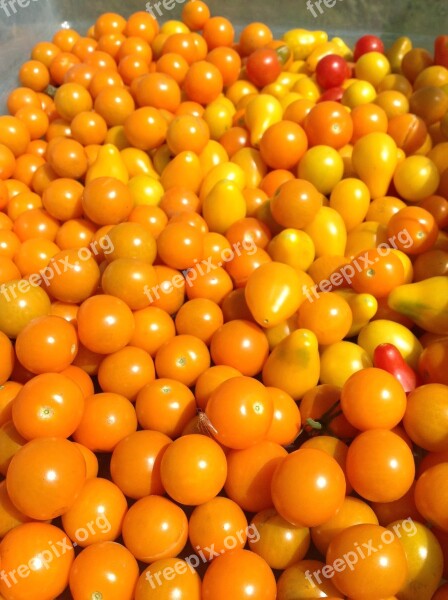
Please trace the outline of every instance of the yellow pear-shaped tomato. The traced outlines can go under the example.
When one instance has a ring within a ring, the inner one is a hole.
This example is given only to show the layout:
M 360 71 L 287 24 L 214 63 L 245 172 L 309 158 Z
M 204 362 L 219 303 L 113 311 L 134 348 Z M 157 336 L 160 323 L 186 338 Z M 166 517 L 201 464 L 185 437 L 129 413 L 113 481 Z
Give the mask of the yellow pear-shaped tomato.
M 358 179 L 352 178 L 346 178 L 336 184 L 331 193 L 330 202 L 330 207 L 336 210 L 341 216 L 344 221 L 347 231 L 351 230 L 355 227 L 363 222 L 365 218 L 370 205 L 370 192 L 366 185 Z
M 251 274 L 245 287 L 245 296 L 247 304 L 256 322 L 266 328 L 271 328 L 286 320 L 296 312 L 305 298 L 303 287 L 303 280 L 293 267 L 279 262 L 273 261 L 262 265 Z
M 112 177 L 119 180 L 124 183 L 128 183 L 129 177 L 126 166 L 117 147 L 112 144 L 105 144 L 99 148 L 96 160 L 94 162 L 87 171 L 85 179 L 86 184 L 96 179 L 103 177 Z
M 394 289 L 388 297 L 388 304 L 390 308 L 410 318 L 420 327 L 431 333 L 448 335 L 448 278 L 445 276 L 438 276 L 429 278 L 415 283 L 402 285 Z
M 258 188 L 261 181 L 267 173 L 267 167 L 263 160 L 259 151 L 251 148 L 242 148 L 235 153 L 232 157 L 231 162 L 240 166 L 243 170 L 246 176 L 246 188 Z
M 340 341 L 323 348 L 321 352 L 321 366 L 320 379 L 321 383 L 333 385 L 342 388 L 345 383 L 353 373 L 372 366 L 372 362 L 366 351 L 360 346 L 351 342 L 345 341 Z
M 353 149 L 352 160 L 353 166 L 359 177 L 367 186 L 373 199 L 386 195 L 397 165 L 397 147 L 395 141 L 387 134 L 379 132 L 375 132 L 366 135 L 359 139 L 355 144 Z
M 358 344 L 366 351 L 370 358 L 373 358 L 374 351 L 377 346 L 384 343 L 392 343 L 400 352 L 405 361 L 413 368 L 417 367 L 418 360 L 423 348 L 416 336 L 405 326 L 390 320 L 379 319 L 371 322 L 362 329 L 358 337 Z
M 344 298 L 348 303 L 352 312 L 353 321 L 350 329 L 347 335 L 349 338 L 358 335 L 362 328 L 368 324 L 375 315 L 378 309 L 378 302 L 373 295 L 366 293 L 357 293 L 350 289 L 339 289 L 336 293 Z
M 130 178 L 140 175 L 149 175 L 155 179 L 159 179 L 159 175 L 154 168 L 151 160 L 147 153 L 142 150 L 135 148 L 125 148 L 120 153 L 122 159 Z
M 347 241 L 345 249 L 345 256 L 350 257 L 354 257 L 366 250 L 376 248 L 381 244 L 387 242 L 387 227 L 377 222 L 371 221 L 365 221 L 352 229 L 347 236 Z
M 227 153 L 223 146 L 214 140 L 209 140 L 209 141 L 199 156 L 201 167 L 205 178 L 211 170 L 215 167 L 221 164 L 230 161 Z
M 224 234 L 232 224 L 246 216 L 246 204 L 245 199 L 242 193 L 235 184 L 227 180 L 222 180 L 216 184 L 203 201 L 202 213 L 210 231 Z
M 272 125 L 282 120 L 283 114 L 283 109 L 279 100 L 273 96 L 266 94 L 259 94 L 248 102 L 245 113 L 245 122 L 251 134 L 251 143 L 253 147 L 258 147 L 260 140 L 267 129 Z
M 211 191 L 217 183 L 223 180 L 227 180 L 233 183 L 242 191 L 246 186 L 246 175 L 242 168 L 237 164 L 230 162 L 225 162 L 217 165 L 208 172 L 203 181 L 200 192 L 200 197 L 202 201 Z
M 322 206 L 311 223 L 303 229 L 312 239 L 315 249 L 316 257 L 327 256 L 344 256 L 347 239 L 347 234 L 344 222 L 341 216 L 337 211 L 330 207 Z
M 171 160 L 164 169 L 161 175 L 161 184 L 165 190 L 181 185 L 182 187 L 195 193 L 199 192 L 203 177 L 202 171 L 199 159 L 197 155 L 190 151 L 183 151 Z
M 289 31 L 283 35 L 283 39 L 293 52 L 294 60 L 301 60 L 306 59 L 313 50 L 318 46 L 328 41 L 328 34 L 323 31 L 313 31 L 297 28 Z
M 397 594 L 398 600 L 430 600 L 438 587 L 442 577 L 443 567 L 443 555 L 441 547 L 435 535 L 425 525 L 408 519 L 396 521 L 386 527 L 396 534 L 406 554 L 408 573 L 406 583 Z
M 298 328 L 296 315 L 294 315 L 288 319 L 289 320 L 284 321 L 272 328 L 266 329 L 265 333 L 269 343 L 269 347 L 270 351 L 286 338 L 294 331 Z
M 301 399 L 305 393 L 317 385 L 319 379 L 320 365 L 317 338 L 312 331 L 305 329 L 297 329 L 277 345 L 270 354 L 263 367 L 262 378 L 265 385 L 279 388 L 291 395 L 296 400 Z

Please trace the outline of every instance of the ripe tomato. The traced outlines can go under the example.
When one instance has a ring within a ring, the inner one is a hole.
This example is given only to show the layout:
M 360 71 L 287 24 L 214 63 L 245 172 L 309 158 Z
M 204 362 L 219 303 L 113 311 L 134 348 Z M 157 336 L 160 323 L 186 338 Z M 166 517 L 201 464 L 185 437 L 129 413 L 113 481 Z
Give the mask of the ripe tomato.
M 22 512 L 33 519 L 42 520 L 52 519 L 65 513 L 75 501 L 83 486 L 86 476 L 86 464 L 82 455 L 73 443 L 65 439 L 55 437 L 51 438 L 46 437 L 32 440 L 26 444 L 16 453 L 11 462 L 8 469 L 6 482 L 8 494 L 16 507 Z
M 320 525 L 328 520 L 341 508 L 346 492 L 345 476 L 341 468 L 334 458 L 319 450 L 312 448 L 298 450 L 287 456 L 280 464 L 274 475 L 272 482 L 272 497 L 274 505 L 281 516 L 291 523 L 308 527 Z
M 350 77 L 350 69 L 348 64 L 344 58 L 335 54 L 325 55 L 318 63 L 316 70 L 316 80 L 319 85 L 326 90 L 341 86 L 344 82 L 344 81 Z
M 133 555 L 123 545 L 113 542 L 102 542 L 86 547 L 76 558 L 70 571 L 69 586 L 74 600 L 80 600 L 97 596 L 114 598 L 122 600 L 132 600 L 136 583 L 139 575 L 139 570 L 137 562 Z
M 238 549 L 232 552 L 226 553 L 212 562 L 203 579 L 202 592 L 202 600 L 224 600 L 230 597 L 248 600 L 254 596 L 263 600 L 275 600 L 277 594 L 274 574 L 264 559 L 254 553 L 247 550 Z
M 266 86 L 275 81 L 282 71 L 282 67 L 277 53 L 274 49 L 268 48 L 258 48 L 249 55 L 247 59 L 246 66 L 247 74 L 250 81 L 259 88 Z

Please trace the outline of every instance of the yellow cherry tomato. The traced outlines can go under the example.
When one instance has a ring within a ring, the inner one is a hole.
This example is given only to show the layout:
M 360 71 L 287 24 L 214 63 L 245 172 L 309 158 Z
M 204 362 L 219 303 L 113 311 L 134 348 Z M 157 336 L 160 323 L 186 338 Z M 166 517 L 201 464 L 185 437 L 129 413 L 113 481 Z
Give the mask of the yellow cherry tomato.
M 336 184 L 331 193 L 330 200 L 330 207 L 336 210 L 341 216 L 344 221 L 347 231 L 349 231 L 364 221 L 370 204 L 370 193 L 367 185 L 358 179 L 352 178 L 347 178 Z
M 369 52 L 362 55 L 357 61 L 355 65 L 355 74 L 358 79 L 366 81 L 372 84 L 376 88 L 379 84 L 391 71 L 391 67 L 387 58 L 384 54 L 377 52 Z
M 298 168 L 298 177 L 311 182 L 324 195 L 331 193 L 334 188 L 341 180 L 344 174 L 344 162 L 338 151 L 331 147 L 323 145 L 317 145 L 307 150 L 300 161 Z
M 245 117 L 245 122 L 251 134 L 251 142 L 253 147 L 258 147 L 260 141 L 265 131 L 272 125 L 282 120 L 283 112 L 282 106 L 276 98 L 267 94 L 259 94 L 250 100 L 246 108 Z
M 273 261 L 281 262 L 289 265 L 296 269 L 307 271 L 315 259 L 315 248 L 312 238 L 305 232 L 301 230 L 291 228 L 287 228 L 282 231 L 271 240 L 267 248 L 267 250 Z
M 283 98 L 289 93 L 289 88 L 286 86 L 276 81 L 262 88 L 261 93 L 270 95 L 274 97 L 280 101 Z
M 267 167 L 263 160 L 259 151 L 251 148 L 242 148 L 235 153 L 232 157 L 231 162 L 240 166 L 244 171 L 246 178 L 246 187 L 253 189 L 258 188 L 262 180 L 265 176 L 267 172 Z
M 155 151 L 153 155 L 153 164 L 156 171 L 160 176 L 171 160 L 171 152 L 167 144 L 164 144 Z
M 337 211 L 330 207 L 322 206 L 313 220 L 304 230 L 311 238 L 315 247 L 316 257 L 329 256 L 339 256 L 343 257 L 347 240 L 347 234 L 344 222 L 341 216 Z
M 179 33 L 189 33 L 190 29 L 182 21 L 174 20 L 169 20 L 162 24 L 160 29 L 160 33 L 164 34 L 171 35 Z
M 408 569 L 406 584 L 400 589 L 399 596 L 404 600 L 420 600 L 424 598 L 432 598 L 438 587 L 443 574 L 444 564 L 443 552 L 439 542 L 430 529 L 421 523 L 412 521 L 409 517 L 408 519 L 391 522 L 386 528 L 395 533 L 405 552 Z
M 413 277 L 414 271 L 412 262 L 408 255 L 401 251 L 397 249 L 392 248 L 391 253 L 395 254 L 400 260 L 403 266 L 404 270 L 404 284 L 410 283 L 413 281 Z
M 335 37 L 331 39 L 331 42 L 335 44 L 339 49 L 339 50 L 338 54 L 344 58 L 349 61 L 353 61 L 353 53 L 349 46 L 345 43 L 343 39 L 339 37 Z
M 276 387 L 281 389 L 293 397 L 296 401 L 302 398 L 306 392 L 316 386 L 319 380 L 319 362 L 318 342 L 314 333 L 306 329 L 297 329 L 279 343 L 272 351 L 264 365 L 262 373 L 263 383 L 267 386 Z
M 234 106 L 237 106 L 241 99 L 247 96 L 253 96 L 258 95 L 259 92 L 257 87 L 253 84 L 248 81 L 244 80 L 238 80 L 230 86 L 227 90 L 226 94 L 226 98 L 230 100 Z
M 294 331 L 298 328 L 297 323 L 297 319 L 295 315 L 294 315 L 287 320 L 282 322 L 274 327 L 265 330 L 265 334 L 269 344 L 270 352 L 282 341 L 286 338 Z
M 397 165 L 397 147 L 395 142 L 392 137 L 384 133 L 379 132 L 375 132 L 366 135 L 359 139 L 355 144 L 353 149 L 352 160 L 353 166 L 359 177 L 367 186 L 373 199 L 386 195 Z
M 367 81 L 354 80 L 346 89 L 343 95 L 341 102 L 345 107 L 354 108 L 357 106 L 370 103 L 374 101 L 377 94 L 374 86 Z
M 386 343 L 390 343 L 397 347 L 405 360 L 411 367 L 416 368 L 419 357 L 423 349 L 421 344 L 416 336 L 406 327 L 393 321 L 380 319 L 373 321 L 363 328 L 358 337 L 358 343 L 368 354 L 371 359 L 375 349 L 379 344 Z
M 398 165 L 394 177 L 394 184 L 400 196 L 409 202 L 417 202 L 436 193 L 439 185 L 440 179 L 439 173 L 434 162 L 425 156 L 410 156 Z
M 304 300 L 303 281 L 295 269 L 288 265 L 275 261 L 264 264 L 257 268 L 249 277 L 245 290 L 245 296 L 248 307 L 257 323 L 266 328 L 273 327 L 286 320 L 294 314 Z
M 227 180 L 222 180 L 217 183 L 203 201 L 202 214 L 208 226 L 210 231 L 224 234 L 232 224 L 246 216 L 246 204 L 244 196 L 235 183 Z
M 137 175 L 131 178 L 128 184 L 128 187 L 135 205 L 146 205 L 157 206 L 160 202 L 165 190 L 159 181 L 148 175 L 143 174 Z
M 350 378 L 353 373 L 372 366 L 372 362 L 367 352 L 360 346 L 354 343 L 345 341 L 340 341 L 323 348 L 321 352 L 321 363 L 320 382 L 324 384 L 330 384 L 342 388 L 346 381 Z
M 399 199 L 393 196 L 384 196 L 376 199 L 371 202 L 367 213 L 365 217 L 366 221 L 375 221 L 383 225 L 387 225 L 393 215 L 401 209 L 406 207 L 406 203 Z
M 379 93 L 386 91 L 393 90 L 401 92 L 408 100 L 411 96 L 413 91 L 412 85 L 407 78 L 400 74 L 393 73 L 388 75 L 382 80 L 377 89 Z

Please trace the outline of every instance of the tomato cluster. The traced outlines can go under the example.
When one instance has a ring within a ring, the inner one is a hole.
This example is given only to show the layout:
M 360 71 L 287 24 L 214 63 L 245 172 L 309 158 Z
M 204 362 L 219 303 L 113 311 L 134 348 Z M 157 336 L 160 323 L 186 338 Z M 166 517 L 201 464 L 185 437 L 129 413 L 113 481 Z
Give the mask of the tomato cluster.
M 446 600 L 448 566 L 448 42 L 438 38 L 434 55 L 402 37 L 387 51 L 378 36 L 363 36 L 353 49 L 323 32 L 292 29 L 276 40 L 268 25 L 252 22 L 237 36 L 230 20 L 212 15 L 203 0 L 188 0 L 181 19 L 160 24 L 148 13 L 102 14 L 85 35 L 63 28 L 50 41 L 37 43 L 19 73 L 20 84 L 7 98 L 8 115 L 0 116 L 0 594 L 3 600 L 52 600 L 64 593 L 74 600 L 289 600 L 321 597 L 357 600 Z

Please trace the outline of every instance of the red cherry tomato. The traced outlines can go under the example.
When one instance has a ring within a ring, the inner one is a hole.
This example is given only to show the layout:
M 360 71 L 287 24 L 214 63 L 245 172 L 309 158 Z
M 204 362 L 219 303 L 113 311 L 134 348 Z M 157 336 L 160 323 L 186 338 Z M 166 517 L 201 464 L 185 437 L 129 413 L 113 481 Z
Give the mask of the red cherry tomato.
M 316 80 L 319 86 L 320 86 L 326 90 L 339 86 L 350 76 L 350 69 L 345 59 L 338 55 L 334 54 L 330 54 L 322 58 L 319 62 L 316 69 Z
M 370 52 L 375 52 L 384 53 L 385 48 L 383 43 L 381 39 L 376 36 L 372 35 L 365 35 L 358 40 L 355 46 L 354 53 L 354 60 L 356 61 L 363 55 Z
M 268 48 L 261 48 L 256 50 L 248 57 L 246 65 L 247 76 L 252 83 L 258 87 L 263 87 L 275 81 L 282 71 L 282 67 L 277 53 L 275 50 Z
M 327 90 L 323 93 L 317 101 L 317 103 L 328 101 L 341 102 L 343 96 L 346 90 L 342 87 L 335 87 Z

